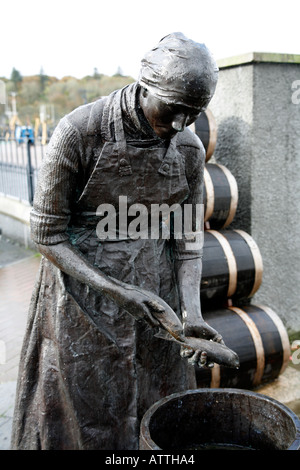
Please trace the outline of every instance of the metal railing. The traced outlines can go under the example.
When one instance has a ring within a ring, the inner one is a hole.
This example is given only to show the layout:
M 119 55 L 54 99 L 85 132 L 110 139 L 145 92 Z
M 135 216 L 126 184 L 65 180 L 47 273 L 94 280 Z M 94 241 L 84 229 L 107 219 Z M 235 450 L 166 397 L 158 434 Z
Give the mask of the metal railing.
M 32 143 L 28 140 L 19 144 L 16 139 L 8 139 L 0 138 L 0 193 L 6 196 L 11 196 L 30 203 L 32 206 L 38 172 L 46 150 L 46 146 L 41 143 Z

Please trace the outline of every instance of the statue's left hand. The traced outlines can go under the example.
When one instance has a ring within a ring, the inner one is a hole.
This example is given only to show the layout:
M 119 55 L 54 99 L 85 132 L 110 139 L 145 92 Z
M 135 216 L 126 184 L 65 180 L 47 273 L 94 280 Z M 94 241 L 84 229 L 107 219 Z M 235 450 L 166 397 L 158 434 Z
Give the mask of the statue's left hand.
M 190 322 L 188 319 L 183 322 L 183 331 L 185 336 L 189 336 L 196 337 L 221 343 L 223 343 L 222 336 L 213 328 L 209 325 L 202 319 L 198 319 L 197 322 Z
M 192 323 L 187 320 L 184 322 L 183 327 L 184 336 L 191 337 L 200 338 L 213 341 L 219 343 L 224 344 L 222 336 L 213 328 L 209 325 L 202 319 L 200 320 L 198 319 L 197 323 Z M 214 363 L 210 361 L 206 351 L 198 350 L 194 351 L 190 351 L 189 349 L 182 347 L 181 352 L 181 356 L 189 358 L 188 361 L 194 365 L 196 364 L 200 367 L 208 367 L 210 368 L 214 366 Z

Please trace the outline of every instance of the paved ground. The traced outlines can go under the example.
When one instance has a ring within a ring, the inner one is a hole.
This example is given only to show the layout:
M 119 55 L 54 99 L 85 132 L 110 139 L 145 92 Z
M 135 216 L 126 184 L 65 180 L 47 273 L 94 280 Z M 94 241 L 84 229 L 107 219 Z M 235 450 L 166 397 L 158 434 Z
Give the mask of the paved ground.
M 40 261 L 40 257 L 33 252 L 2 238 L 0 242 L 0 450 L 9 450 L 12 420 L 14 406 L 15 392 L 20 352 L 27 318 L 27 313 L 32 291 Z M 287 405 L 300 416 L 300 365 L 295 367 L 288 367 L 283 375 L 271 384 L 261 388 L 258 391 L 274 398 Z
M 0 241 L 0 450 L 9 450 L 11 428 L 14 405 L 15 391 L 18 370 L 19 358 L 27 317 L 27 313 L 31 295 L 40 259 L 34 252 L 2 238 Z

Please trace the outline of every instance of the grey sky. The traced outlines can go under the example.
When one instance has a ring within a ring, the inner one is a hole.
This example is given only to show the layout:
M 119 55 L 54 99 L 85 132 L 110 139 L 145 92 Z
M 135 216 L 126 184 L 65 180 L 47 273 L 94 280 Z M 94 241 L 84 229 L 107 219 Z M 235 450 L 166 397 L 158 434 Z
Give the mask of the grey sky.
M 123 73 L 137 78 L 140 60 L 145 52 L 157 44 L 162 37 L 174 31 L 180 31 L 195 41 L 206 43 L 216 59 L 219 59 L 250 52 L 263 52 L 300 53 L 299 24 L 300 0 L 287 0 L 280 2 L 265 0 L 242 1 L 238 0 L 180 0 L 105 0 L 86 0 L 79 2 L 72 0 L 52 0 L 48 2 L 37 0 L 15 0 L 11 2 L 3 2 L 0 10 L 1 20 L 0 31 L 1 49 L 0 76 L 9 77 L 14 66 L 23 75 L 39 74 L 42 66 L 45 73 L 60 78 L 67 75 L 72 75 L 79 78 L 92 73 L 95 67 L 101 73 L 113 75 L 120 66 Z

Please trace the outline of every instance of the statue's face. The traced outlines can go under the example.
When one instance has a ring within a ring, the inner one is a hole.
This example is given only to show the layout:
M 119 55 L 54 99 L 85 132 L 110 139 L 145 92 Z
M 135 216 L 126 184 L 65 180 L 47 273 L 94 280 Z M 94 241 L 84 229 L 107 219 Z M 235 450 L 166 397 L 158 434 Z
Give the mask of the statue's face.
M 141 91 L 140 100 L 140 104 L 145 116 L 155 133 L 162 139 L 170 139 L 178 132 L 183 131 L 188 126 L 194 122 L 204 108 L 186 106 L 182 104 L 167 104 L 146 90 L 145 89 Z

